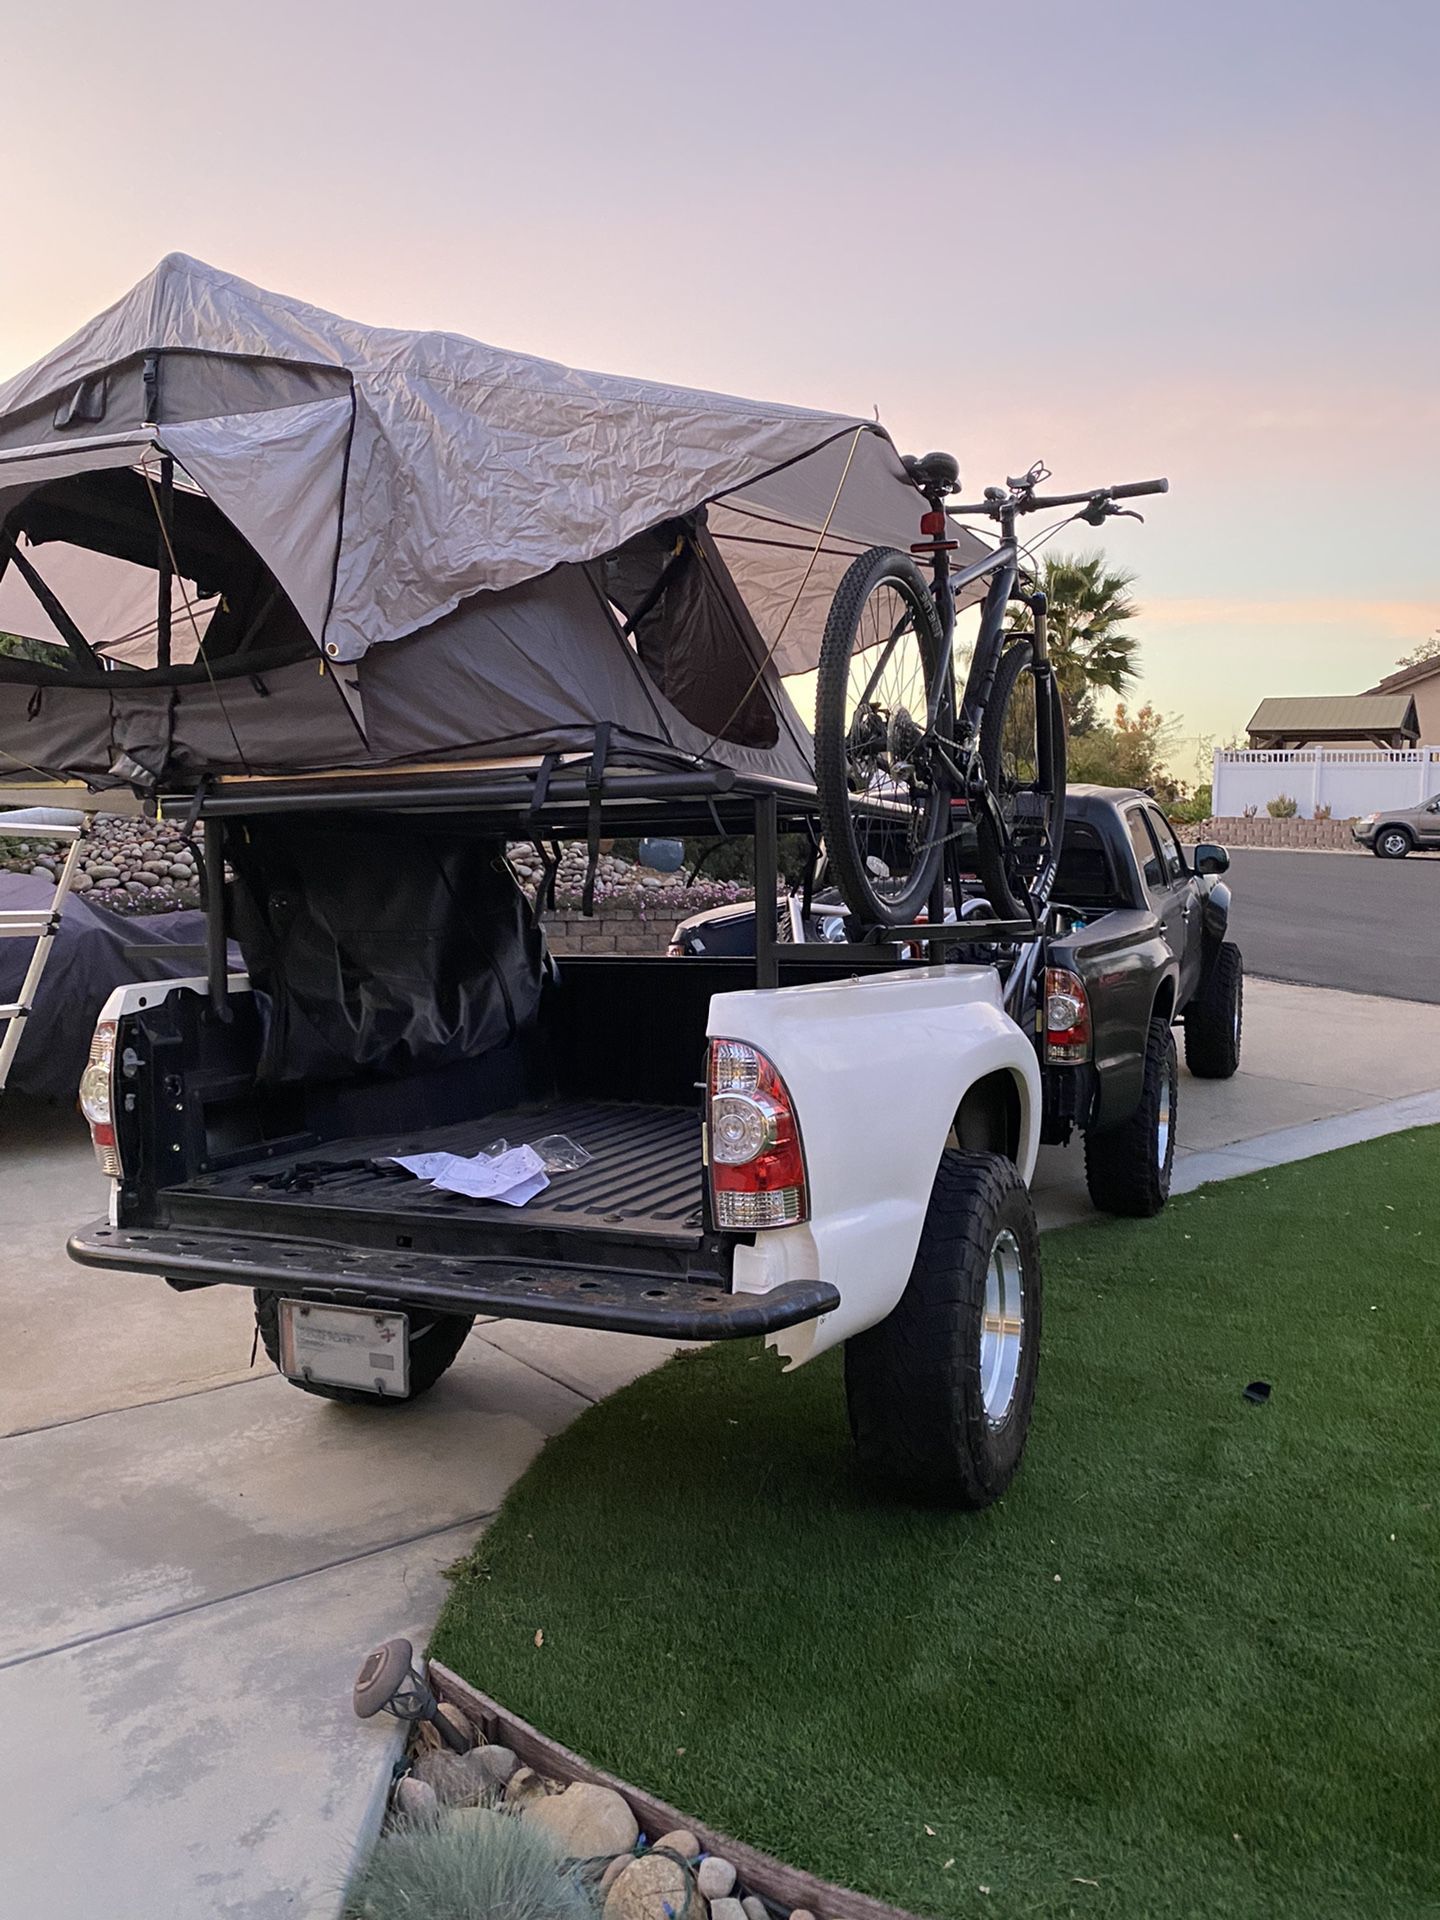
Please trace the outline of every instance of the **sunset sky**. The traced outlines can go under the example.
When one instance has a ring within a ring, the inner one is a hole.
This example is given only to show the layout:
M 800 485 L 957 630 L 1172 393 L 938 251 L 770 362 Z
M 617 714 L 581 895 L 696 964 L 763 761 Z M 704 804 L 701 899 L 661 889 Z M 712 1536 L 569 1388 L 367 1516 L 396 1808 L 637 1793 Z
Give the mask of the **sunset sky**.
M 1141 576 L 1144 694 L 1182 719 L 1184 735 L 1237 733 L 1262 695 L 1361 690 L 1440 624 L 1440 379 L 1437 375 L 1440 9 L 1435 0 L 1057 3 L 994 8 L 734 0 L 722 10 L 659 4 L 393 4 L 198 6 L 156 0 L 144 13 L 76 0 L 24 8 L 5 0 L 6 128 L 13 166 L 0 277 L 0 376 L 27 364 L 177 249 L 364 321 L 446 328 L 586 366 L 882 417 L 903 449 L 953 449 L 972 491 L 1042 456 L 1068 487 L 1168 473 L 1172 495 L 1106 535 L 1107 551 Z

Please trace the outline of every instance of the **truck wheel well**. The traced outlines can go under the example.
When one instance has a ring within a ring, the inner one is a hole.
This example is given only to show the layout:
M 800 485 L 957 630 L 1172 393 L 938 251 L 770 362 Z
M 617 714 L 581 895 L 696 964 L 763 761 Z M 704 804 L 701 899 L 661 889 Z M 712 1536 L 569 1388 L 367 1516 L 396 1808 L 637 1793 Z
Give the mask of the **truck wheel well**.
M 1157 992 L 1152 1011 L 1152 1019 L 1163 1020 L 1169 1023 L 1173 1021 L 1175 1009 L 1175 982 L 1167 978 L 1161 985 Z
M 957 1111 L 953 1125 L 954 1142 L 961 1151 L 998 1153 L 1018 1162 L 1021 1134 L 1021 1101 L 1014 1077 L 1008 1072 L 1000 1070 L 980 1078 L 966 1092 Z

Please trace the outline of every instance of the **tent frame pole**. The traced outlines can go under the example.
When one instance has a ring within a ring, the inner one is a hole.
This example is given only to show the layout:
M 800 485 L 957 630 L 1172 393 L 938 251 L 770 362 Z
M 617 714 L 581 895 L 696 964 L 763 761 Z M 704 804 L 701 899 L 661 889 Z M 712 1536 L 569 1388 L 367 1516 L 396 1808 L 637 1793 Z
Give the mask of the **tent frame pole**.
M 206 922 L 207 984 L 212 1011 L 221 1022 L 228 1024 L 232 1016 L 228 993 L 228 935 L 224 879 L 224 830 L 221 821 L 207 818 L 203 824 L 204 905 Z
M 157 666 L 159 670 L 168 670 L 171 665 L 173 570 L 171 557 L 173 537 L 174 462 L 167 453 L 161 463 L 159 498 L 160 532 L 158 558 L 157 639 Z
M 753 862 L 755 883 L 756 987 L 764 989 L 778 987 L 777 923 L 778 909 L 778 810 L 775 793 L 757 794 L 754 804 Z

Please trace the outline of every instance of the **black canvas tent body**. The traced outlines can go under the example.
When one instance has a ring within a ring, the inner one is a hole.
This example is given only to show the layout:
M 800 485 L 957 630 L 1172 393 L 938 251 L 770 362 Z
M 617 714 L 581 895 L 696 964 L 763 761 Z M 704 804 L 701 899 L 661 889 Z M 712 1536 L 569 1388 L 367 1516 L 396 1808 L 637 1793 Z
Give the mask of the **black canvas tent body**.
M 0 630 L 22 638 L 0 657 L 0 780 L 72 779 L 147 792 L 284 781 L 458 768 L 496 772 L 573 761 L 679 774 L 708 772 L 805 792 L 812 784 L 810 739 L 781 679 L 814 668 L 831 596 L 851 558 L 873 544 L 909 546 L 921 504 L 891 441 L 874 422 L 573 370 L 450 335 L 364 328 L 178 256 L 171 256 L 117 304 L 0 391 Z M 969 529 L 951 524 L 962 565 L 984 551 Z

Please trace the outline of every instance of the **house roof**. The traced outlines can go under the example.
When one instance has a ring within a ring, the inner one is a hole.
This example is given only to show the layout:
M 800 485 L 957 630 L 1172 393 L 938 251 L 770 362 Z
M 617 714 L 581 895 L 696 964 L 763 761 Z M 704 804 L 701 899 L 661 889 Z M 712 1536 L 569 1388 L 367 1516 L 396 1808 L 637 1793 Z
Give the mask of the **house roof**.
M 1382 679 L 1375 687 L 1365 690 L 1366 695 L 1389 695 L 1417 685 L 1435 676 L 1440 676 L 1440 654 L 1407 667 L 1402 668 Z
M 1407 692 L 1345 696 L 1308 696 L 1263 699 L 1247 726 L 1248 733 L 1315 736 L 1326 734 L 1342 737 L 1389 732 L 1407 732 L 1419 736 L 1413 699 Z

